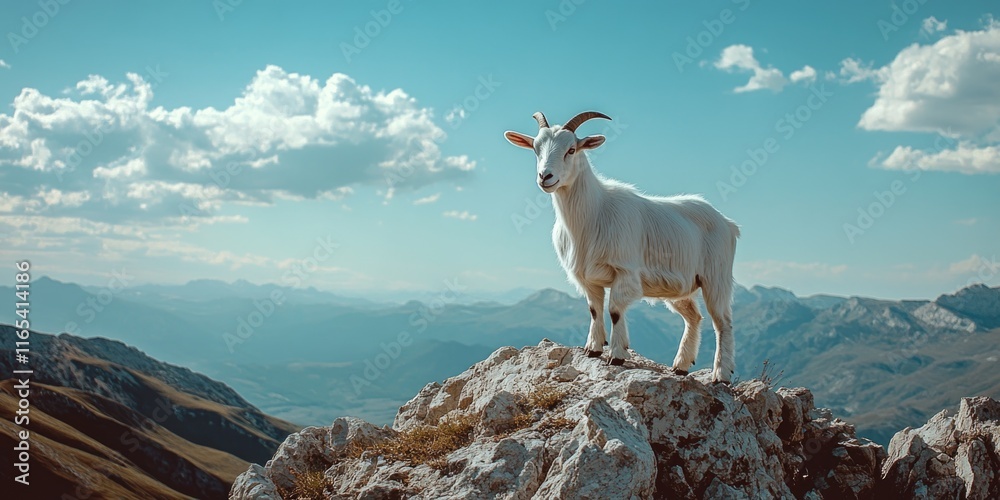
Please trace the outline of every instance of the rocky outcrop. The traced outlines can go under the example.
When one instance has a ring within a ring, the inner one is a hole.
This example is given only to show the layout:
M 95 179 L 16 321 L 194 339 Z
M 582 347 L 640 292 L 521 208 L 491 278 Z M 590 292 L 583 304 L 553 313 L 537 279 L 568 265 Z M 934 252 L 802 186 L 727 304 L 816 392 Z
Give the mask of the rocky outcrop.
M 230 499 L 291 497 L 297 480 L 305 474 L 321 475 L 320 496 L 331 498 L 673 498 L 863 498 L 875 495 L 886 454 L 881 446 L 856 437 L 854 427 L 815 406 L 808 389 L 772 389 L 766 381 L 754 380 L 731 386 L 712 384 L 707 370 L 680 377 L 668 368 L 635 354 L 624 366 L 608 366 L 601 360 L 586 357 L 582 350 L 544 341 L 537 346 L 520 349 L 504 347 L 456 377 L 429 385 L 400 409 L 392 428 L 378 428 L 357 419 L 339 419 L 329 428 L 308 428 L 289 437 L 266 467 L 253 466 L 235 481 Z M 370 444 L 396 441 L 464 416 L 476 423 L 470 439 L 435 462 L 418 464 L 394 459 Z
M 887 498 L 966 498 L 971 500 L 1000 499 L 1000 402 L 986 397 L 962 399 L 957 415 L 950 416 L 947 409 L 932 417 L 924 426 L 914 429 L 907 428 L 895 435 L 890 443 L 888 457 L 883 466 L 882 494 Z

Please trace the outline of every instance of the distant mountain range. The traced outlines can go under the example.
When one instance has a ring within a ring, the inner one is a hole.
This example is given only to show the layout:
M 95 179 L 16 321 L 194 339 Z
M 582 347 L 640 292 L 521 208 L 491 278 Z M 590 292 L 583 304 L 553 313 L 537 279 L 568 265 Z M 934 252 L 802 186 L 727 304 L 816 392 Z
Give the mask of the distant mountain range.
M 12 327 L 0 326 L 0 446 L 11 451 L 18 442 L 17 433 L 24 428 L 30 432 L 30 492 L 37 498 L 62 498 L 67 493 L 76 498 L 225 498 L 233 479 L 251 463 L 264 463 L 286 436 L 300 427 L 264 414 L 225 385 L 186 369 L 160 362 L 120 342 L 103 339 L 83 339 L 68 335 L 53 336 L 37 332 L 30 334 L 30 368 L 34 371 L 28 384 L 29 420 L 23 428 L 14 425 L 20 395 L 17 386 L 20 375 L 14 375 L 14 344 L 15 334 Z M 0 480 L 13 485 L 14 467 L 0 469 Z
M 537 291 L 510 305 L 499 301 L 475 302 L 459 294 L 438 294 L 403 303 L 381 303 L 314 290 L 203 280 L 179 286 L 136 286 L 113 292 L 41 278 L 32 285 L 34 324 L 39 330 L 119 339 L 157 358 L 191 368 L 228 384 L 266 413 L 301 424 L 328 425 L 336 416 L 356 415 L 377 423 L 390 423 L 398 407 L 424 384 L 457 374 L 498 347 L 533 345 L 545 337 L 570 345 L 584 345 L 589 321 L 585 300 L 554 290 Z M 738 376 L 747 379 L 758 376 L 766 359 L 784 385 L 805 385 L 814 392 L 818 405 L 828 407 L 858 423 L 859 433 L 883 443 L 900 427 L 923 424 L 934 410 L 955 405 L 962 396 L 986 395 L 1000 398 L 1000 378 L 995 347 L 1000 339 L 1000 289 L 976 285 L 931 301 L 893 301 L 823 295 L 801 297 L 781 288 L 738 287 L 734 300 Z M 628 312 L 633 349 L 658 362 L 669 363 L 675 354 L 683 328 L 682 319 L 662 306 L 637 305 Z M 696 369 L 709 366 L 714 352 L 713 330 L 708 320 Z M 0 311 L 0 321 L 14 321 L 9 312 Z M 269 303 L 274 293 L 281 297 L 281 304 Z

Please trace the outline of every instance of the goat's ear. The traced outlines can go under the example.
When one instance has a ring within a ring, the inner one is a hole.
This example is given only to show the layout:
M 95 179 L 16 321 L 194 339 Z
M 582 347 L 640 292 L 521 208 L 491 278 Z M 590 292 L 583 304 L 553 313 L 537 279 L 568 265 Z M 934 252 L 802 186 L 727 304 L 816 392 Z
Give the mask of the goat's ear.
M 517 132 L 511 131 L 507 131 L 504 135 L 507 140 L 512 144 L 519 147 L 529 149 L 533 149 L 534 138 Z
M 582 150 L 594 149 L 602 145 L 605 141 L 606 137 L 602 135 L 596 135 L 592 136 L 588 136 L 582 139 L 578 140 L 577 145 L 577 149 Z

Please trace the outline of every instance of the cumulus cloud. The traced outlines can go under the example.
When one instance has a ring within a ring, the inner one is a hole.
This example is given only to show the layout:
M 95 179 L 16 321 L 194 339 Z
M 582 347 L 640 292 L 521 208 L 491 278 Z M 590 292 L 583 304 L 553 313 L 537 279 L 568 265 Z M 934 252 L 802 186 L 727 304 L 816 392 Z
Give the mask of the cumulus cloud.
M 804 82 L 805 83 L 809 83 L 816 80 L 817 72 L 813 67 L 806 65 L 802 69 L 794 71 L 789 75 L 789 79 L 794 83 Z
M 918 150 L 908 146 L 897 146 L 888 156 L 883 159 L 877 157 L 873 161 L 874 165 L 889 170 L 899 170 L 948 171 L 966 174 L 995 174 L 1000 173 L 1000 146 L 995 145 L 985 146 L 979 146 L 963 141 L 958 144 L 954 149 L 943 149 L 935 151 L 928 151 Z
M 841 73 L 849 84 L 867 79 L 880 86 L 875 101 L 861 116 L 858 126 L 866 130 L 928 132 L 951 139 L 953 147 L 922 151 L 906 146 L 899 146 L 887 156 L 873 158 L 873 164 L 882 168 L 952 171 L 970 174 L 1000 172 L 1000 88 L 996 82 L 1000 81 L 1000 23 L 991 20 L 983 29 L 975 31 L 957 31 L 931 44 L 914 44 L 900 51 L 892 62 L 881 68 L 872 68 L 852 59 L 842 62 Z
M 420 205 L 434 203 L 440 199 L 441 193 L 436 193 L 431 195 L 424 197 L 418 199 L 413 202 L 414 205 Z
M 921 34 L 925 36 L 929 36 L 947 29 L 947 20 L 941 21 L 937 20 L 935 16 L 931 16 L 922 21 L 921 30 Z
M 12 67 L 7 62 L 2 59 L 0 59 L 0 69 L 9 69 Z
M 390 198 L 398 190 L 413 189 L 439 182 L 463 183 L 474 171 L 476 164 L 465 156 L 446 156 L 438 145 L 447 135 L 433 122 L 431 109 L 421 107 L 402 90 L 375 91 L 343 74 L 334 74 L 324 81 L 269 66 L 258 72 L 234 103 L 224 108 L 152 107 L 153 87 L 138 74 L 128 74 L 125 82 L 113 83 L 96 74 L 78 83 L 65 97 L 53 97 L 27 87 L 13 100 L 11 114 L 0 114 L 0 216 L 76 217 L 103 223 L 171 224 L 181 220 L 215 221 L 222 204 L 267 204 L 276 199 L 341 199 L 366 185 Z
M 466 112 L 464 108 L 456 106 L 449 111 L 445 116 L 445 121 L 454 126 L 464 120 L 466 116 Z
M 866 64 L 859 60 L 854 58 L 847 58 L 842 61 L 839 71 L 839 76 L 843 79 L 844 83 L 855 83 L 865 81 L 874 81 L 879 82 L 882 78 L 883 72 L 879 69 L 874 69 L 870 63 Z
M 1000 87 L 996 84 L 1000 79 L 1000 25 L 992 24 L 984 30 L 958 33 L 943 38 L 931 45 L 914 44 L 902 50 L 889 65 L 879 70 L 881 83 L 876 101 L 862 116 L 859 126 L 867 130 L 918 131 L 972 135 L 995 130 L 1000 119 Z
M 447 211 L 442 214 L 444 217 L 453 218 L 465 221 L 477 221 L 478 216 L 467 211 L 463 211 L 451 210 L 452 211 Z
M 733 72 L 737 71 L 753 73 L 745 85 L 733 89 L 738 93 L 767 89 L 779 93 L 789 82 L 796 83 L 802 82 L 807 83 L 814 81 L 816 77 L 815 69 L 807 65 L 801 69 L 792 72 L 788 79 L 781 70 L 771 67 L 763 67 L 754 55 L 753 48 L 747 45 L 737 44 L 724 48 L 719 58 L 713 65 L 718 69 Z

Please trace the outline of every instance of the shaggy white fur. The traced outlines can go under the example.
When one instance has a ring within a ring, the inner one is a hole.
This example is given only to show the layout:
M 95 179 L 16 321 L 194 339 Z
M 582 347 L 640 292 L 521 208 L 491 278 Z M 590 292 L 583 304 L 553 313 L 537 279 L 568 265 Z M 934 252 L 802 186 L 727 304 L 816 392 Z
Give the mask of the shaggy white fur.
M 537 181 L 541 189 L 553 196 L 556 218 L 553 230 L 553 244 L 570 281 L 588 298 L 592 320 L 586 348 L 592 356 L 601 356 L 606 338 L 604 318 L 605 288 L 610 289 L 609 308 L 612 324 L 610 364 L 622 364 L 628 357 L 629 339 L 625 311 L 633 302 L 644 297 L 662 299 L 685 320 L 685 330 L 673 366 L 675 372 L 686 373 L 695 362 L 700 341 L 701 316 L 693 297 L 700 287 L 716 332 L 716 350 L 713 380 L 729 383 L 735 367 L 731 304 L 733 285 L 732 270 L 739 227 L 699 196 L 689 195 L 662 197 L 643 195 L 630 185 L 596 175 L 583 151 L 600 146 L 606 139 L 599 135 L 577 139 L 574 129 L 587 119 L 607 116 L 591 112 L 579 115 L 564 126 L 549 127 L 543 115 L 536 113 L 540 128 L 536 138 L 508 130 L 504 136 L 515 146 L 531 149 L 537 154 Z

